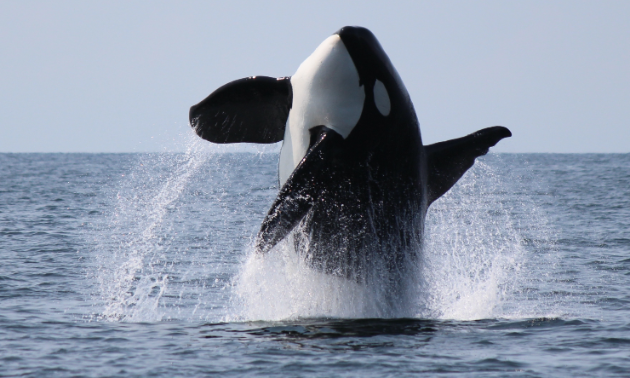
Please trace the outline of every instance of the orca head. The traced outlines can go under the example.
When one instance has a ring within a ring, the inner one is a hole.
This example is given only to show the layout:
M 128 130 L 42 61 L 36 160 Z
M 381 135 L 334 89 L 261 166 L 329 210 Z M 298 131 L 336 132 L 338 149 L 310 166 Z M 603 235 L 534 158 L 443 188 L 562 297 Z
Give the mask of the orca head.
M 372 32 L 365 28 L 361 27 L 345 26 L 336 33 L 343 42 L 352 58 L 360 78 L 360 84 L 364 86 L 366 95 L 365 106 L 365 111 L 376 110 L 382 117 L 388 117 L 392 111 L 392 107 L 396 107 L 400 103 L 406 106 L 410 101 L 407 91 L 391 61 Z
M 396 93 L 396 97 L 404 96 L 408 97 L 399 76 L 374 35 L 367 29 L 360 27 L 344 27 L 323 41 L 317 48 L 300 66 L 290 80 L 292 89 L 292 105 L 287 120 L 283 144 L 280 156 L 279 173 L 280 185 L 284 184 L 309 149 L 310 129 L 319 126 L 324 126 L 335 131 L 345 139 L 349 136 L 363 115 L 366 109 L 378 117 L 388 117 L 392 111 L 392 93 Z

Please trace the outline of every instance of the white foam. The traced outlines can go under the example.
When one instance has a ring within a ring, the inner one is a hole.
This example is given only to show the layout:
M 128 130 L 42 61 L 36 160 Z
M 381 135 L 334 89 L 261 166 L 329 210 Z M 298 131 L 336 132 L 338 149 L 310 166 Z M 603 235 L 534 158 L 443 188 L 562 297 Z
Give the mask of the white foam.
M 293 248 L 291 240 L 286 240 L 265 256 L 251 251 L 235 280 L 234 291 L 235 307 L 229 320 L 278 320 L 327 317 L 340 318 L 384 318 L 409 317 L 414 315 L 407 311 L 408 305 L 399 306 L 405 299 L 407 291 L 403 291 L 392 306 L 392 293 L 386 290 L 386 285 L 381 285 L 377 282 L 366 285 L 340 277 L 320 272 L 311 268 L 301 259 Z
M 516 229 L 511 216 L 511 206 L 520 206 L 510 202 L 511 191 L 490 166 L 479 161 L 451 191 L 433 205 L 428 214 L 425 227 L 427 238 L 417 267 L 412 267 L 402 279 L 403 294 L 396 298 L 386 291 L 386 286 L 373 285 L 367 286 L 312 270 L 299 257 L 287 241 L 267 256 L 261 256 L 253 253 L 248 257 L 234 283 L 234 292 L 237 305 L 233 311 L 230 319 L 251 320 L 279 320 L 315 317 L 361 318 L 382 317 L 410 317 L 467 320 L 508 317 L 530 311 L 529 304 L 516 303 L 527 278 L 521 274 L 527 259 L 527 252 L 522 245 L 523 237 Z

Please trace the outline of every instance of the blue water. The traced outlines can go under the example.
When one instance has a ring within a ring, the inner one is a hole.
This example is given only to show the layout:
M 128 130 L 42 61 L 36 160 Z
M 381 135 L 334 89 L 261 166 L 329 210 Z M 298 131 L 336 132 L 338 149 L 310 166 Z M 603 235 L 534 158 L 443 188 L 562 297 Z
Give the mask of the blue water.
M 292 376 L 464 376 L 469 377 L 630 376 L 630 154 L 492 154 L 482 158 L 447 195 L 432 205 L 426 221 L 426 245 L 418 269 L 408 278 L 415 286 L 415 297 L 402 305 L 404 319 L 391 312 L 383 317 L 383 297 L 354 283 L 315 272 L 304 266 L 286 242 L 265 258 L 252 254 L 250 245 L 277 191 L 277 155 L 273 153 L 213 153 L 204 143 L 191 143 L 187 152 L 179 154 L 0 154 L 0 377 L 53 377 Z

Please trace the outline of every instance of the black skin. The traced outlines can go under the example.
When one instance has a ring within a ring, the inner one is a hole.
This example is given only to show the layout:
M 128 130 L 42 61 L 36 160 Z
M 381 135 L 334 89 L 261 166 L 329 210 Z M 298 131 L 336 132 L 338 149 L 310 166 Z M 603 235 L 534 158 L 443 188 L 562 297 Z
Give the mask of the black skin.
M 190 123 L 200 137 L 214 143 L 275 143 L 283 140 L 286 121 L 292 102 L 292 90 L 289 77 L 274 78 L 263 76 L 254 76 L 233 81 L 219 88 L 201 102 L 191 107 L 189 114 Z
M 500 140 L 512 135 L 507 128 L 496 126 L 481 130 L 465 137 L 428 146 L 422 144 L 419 125 L 411 100 L 389 59 L 372 33 L 368 29 L 357 27 L 344 27 L 337 32 L 353 60 L 366 94 L 362 115 L 347 139 L 323 125 L 312 127 L 310 145 L 305 156 L 281 189 L 262 225 L 256 240 L 256 250 L 266 253 L 295 229 L 294 238 L 296 249 L 311 266 L 327 273 L 346 277 L 361 282 L 369 281 L 375 272 L 370 268 L 376 264 L 387 267 L 387 271 L 398 272 L 421 250 L 424 220 L 428 206 L 452 187 L 473 164 L 476 157 L 483 155 Z M 292 99 L 290 80 L 259 77 L 232 82 L 220 88 L 199 104 L 191 108 L 191 124 L 202 138 L 221 143 L 241 142 L 270 143 L 282 138 Z M 390 113 L 384 117 L 375 106 L 373 91 L 376 80 L 380 80 L 386 87 L 391 103 Z M 266 108 L 272 109 L 269 114 L 264 113 Z

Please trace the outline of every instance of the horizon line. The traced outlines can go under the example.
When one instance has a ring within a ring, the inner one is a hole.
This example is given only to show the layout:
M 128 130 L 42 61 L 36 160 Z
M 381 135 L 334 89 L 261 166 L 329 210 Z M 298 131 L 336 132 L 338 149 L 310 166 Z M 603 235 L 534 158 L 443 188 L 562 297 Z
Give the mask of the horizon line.
M 27 152 L 23 151 L 16 152 L 8 151 L 0 151 L 0 154 L 157 154 L 155 153 L 164 154 L 185 154 L 187 151 L 121 151 L 115 152 L 101 151 L 97 152 L 91 151 L 50 151 L 46 152 L 30 151 Z M 562 154 L 566 155 L 575 154 L 630 154 L 630 152 L 495 152 L 491 151 L 486 155 L 495 154 Z M 279 151 L 199 151 L 200 153 L 225 154 L 279 154 Z

